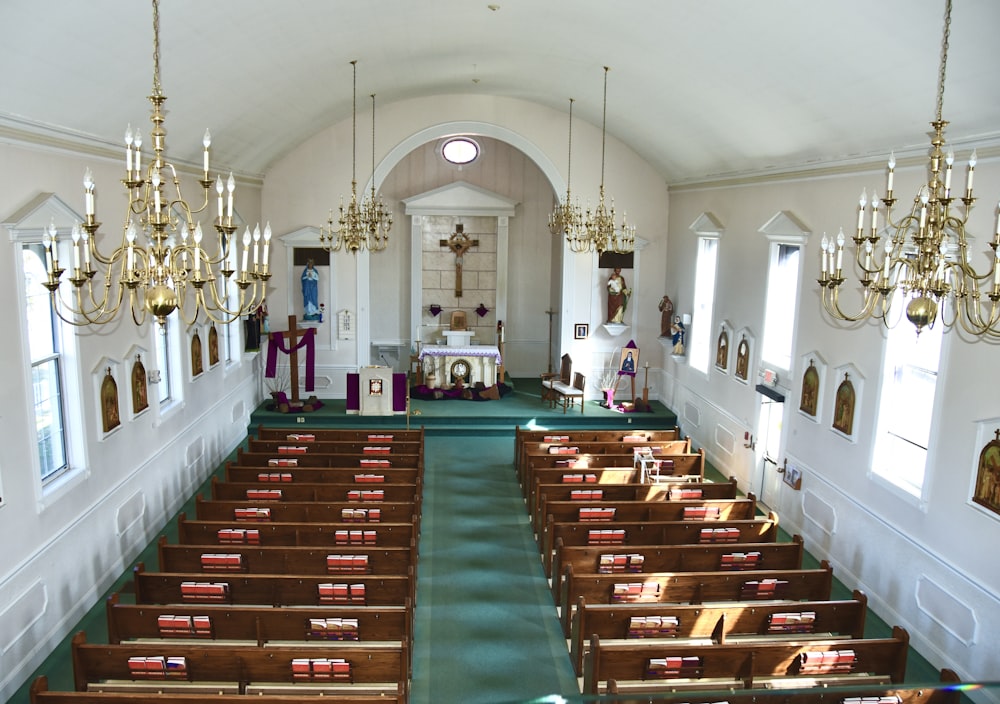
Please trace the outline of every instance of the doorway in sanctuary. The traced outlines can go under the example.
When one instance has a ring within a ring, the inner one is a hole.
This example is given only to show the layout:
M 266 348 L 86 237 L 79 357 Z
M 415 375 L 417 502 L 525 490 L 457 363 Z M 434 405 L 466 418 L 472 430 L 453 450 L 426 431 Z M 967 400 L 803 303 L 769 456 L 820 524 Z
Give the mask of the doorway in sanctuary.
M 758 393 L 759 403 L 757 429 L 757 442 L 755 448 L 755 462 L 750 490 L 757 495 L 759 502 L 765 510 L 778 509 L 779 493 L 781 484 L 780 455 L 782 443 L 782 434 L 784 410 L 784 397 L 772 392 L 768 394 Z

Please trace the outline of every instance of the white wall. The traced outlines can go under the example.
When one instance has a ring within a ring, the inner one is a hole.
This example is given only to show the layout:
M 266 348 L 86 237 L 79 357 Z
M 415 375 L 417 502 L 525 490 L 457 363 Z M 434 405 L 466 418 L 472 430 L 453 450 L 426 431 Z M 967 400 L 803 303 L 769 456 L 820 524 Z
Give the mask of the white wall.
M 651 382 L 660 372 L 658 302 L 663 294 L 667 204 L 665 184 L 639 156 L 609 137 L 605 183 L 621 218 L 623 209 L 647 242 L 638 260 L 642 262 L 641 277 L 633 281 L 639 271 L 627 272 L 636 293 L 627 315 L 630 328 L 621 338 L 611 338 L 602 331 L 606 272 L 597 269 L 596 255 L 572 255 L 571 273 L 553 284 L 551 276 L 559 271 L 557 242 L 547 230 L 547 218 L 557 197 L 565 194 L 566 113 L 515 100 L 486 96 L 435 96 L 378 106 L 376 155 L 379 191 L 395 213 L 389 249 L 364 259 L 336 253 L 329 275 L 338 282 L 334 309 L 362 310 L 352 284 L 362 277 L 371 282 L 372 300 L 379 299 L 380 338 L 397 336 L 407 342 L 414 333 L 407 328 L 409 304 L 409 222 L 400 201 L 455 180 L 465 180 L 518 202 L 517 213 L 510 220 L 509 295 L 506 318 L 508 371 L 513 376 L 533 376 L 546 369 L 549 309 L 560 311 L 554 323 L 554 356 L 569 351 L 590 380 L 596 380 L 597 368 L 615 349 L 634 338 L 640 347 L 650 350 Z M 265 179 L 262 208 L 278 236 L 306 225 L 321 225 L 349 191 L 351 176 L 351 122 L 347 119 L 314 136 L 272 166 Z M 595 205 L 600 181 L 601 133 L 599 127 L 575 121 L 572 184 L 582 206 Z M 476 126 L 486 146 L 480 163 L 460 169 L 443 165 L 433 151 L 440 137 L 454 133 L 455 124 Z M 317 367 L 334 377 L 333 395 L 343 395 L 336 382 L 344 370 L 369 359 L 363 340 L 347 343 L 335 341 L 318 349 Z M 279 252 L 272 267 L 279 273 L 271 283 L 288 299 L 269 301 L 273 321 L 282 321 L 299 301 L 297 287 L 284 287 L 281 272 L 287 271 Z M 369 188 L 371 138 L 361 136 L 359 143 L 358 189 Z M 583 343 L 573 339 L 575 323 L 589 323 L 591 337 Z M 383 319 L 398 321 L 394 331 L 385 331 Z M 370 124 L 370 113 L 358 113 L 358 124 Z M 598 397 L 594 382 L 591 395 Z
M 229 367 L 223 361 L 191 380 L 186 348 L 183 352 L 180 389 L 185 401 L 171 413 L 161 416 L 152 408 L 133 419 L 128 411 L 128 360 L 118 378 L 122 426 L 102 438 L 96 388 L 90 377 L 102 357 L 122 361 L 135 346 L 152 350 L 150 322 L 138 328 L 129 319 L 98 332 L 81 330 L 77 336 L 79 358 L 69 373 L 81 375 L 82 406 L 69 409 L 82 434 L 81 462 L 68 478 L 43 492 L 32 464 L 35 433 L 26 342 L 22 338 L 16 283 L 21 277 L 21 251 L 4 231 L 0 251 L 0 322 L 8 336 L 0 356 L 7 371 L 0 377 L 0 396 L 4 399 L 0 437 L 0 533 L 4 538 L 0 577 L 0 700 L 6 700 L 132 562 L 222 459 L 245 437 L 250 414 L 261 399 L 256 356 L 242 357 Z M 68 205 L 83 210 L 82 173 L 90 165 L 98 185 L 98 214 L 105 238 L 120 236 L 118 217 L 124 210 L 118 161 L 0 145 L 0 217 L 4 221 L 41 192 L 52 192 Z M 250 186 L 238 202 L 246 220 L 255 221 L 259 193 Z M 146 369 L 153 368 L 152 359 L 145 357 Z
M 836 576 L 850 588 L 864 589 L 881 618 L 909 629 L 913 645 L 936 666 L 953 668 L 965 679 L 993 679 L 1000 670 L 1000 648 L 995 634 L 1000 626 L 1000 564 L 992 557 L 1000 529 L 1000 517 L 970 502 L 979 452 L 1000 425 L 1000 405 L 993 390 L 1000 384 L 996 345 L 962 340 L 953 332 L 946 335 L 928 470 L 929 500 L 923 507 L 869 475 L 882 357 L 882 331 L 874 324 L 851 330 L 839 329 L 823 315 L 818 292 L 819 244 L 824 231 L 832 235 L 855 225 L 857 198 L 863 187 L 885 192 L 883 164 L 854 175 L 805 174 L 792 180 L 672 189 L 667 267 L 670 295 L 681 311 L 692 298 L 696 236 L 688 228 L 702 212 L 712 212 L 723 225 L 714 321 L 693 320 L 693 325 L 713 325 L 712 350 L 720 320 L 762 331 L 768 242 L 757 230 L 779 211 L 791 211 L 811 233 L 804 255 L 792 374 L 786 406 L 783 452 L 779 458 L 801 466 L 804 474 L 799 493 L 782 484 L 772 500 L 787 531 L 804 535 L 808 551 L 833 563 Z M 681 415 L 680 424 L 723 472 L 736 475 L 746 489 L 754 454 L 742 446 L 744 430 L 756 431 L 757 392 L 713 370 L 706 376 L 671 360 L 663 393 L 667 403 Z M 855 415 L 856 442 L 850 442 L 830 429 L 834 367 L 853 363 L 865 378 L 862 402 Z M 996 227 L 995 197 L 1000 191 L 1000 161 L 979 161 L 976 186 L 981 198 L 969 225 L 979 244 L 972 249 L 978 257 Z M 817 424 L 797 411 L 802 371 L 800 356 L 816 350 L 828 364 L 822 422 Z M 906 205 L 926 175 L 923 166 L 897 170 L 896 193 Z M 735 437 L 735 450 L 725 447 Z M 760 352 L 752 360 L 755 372 Z

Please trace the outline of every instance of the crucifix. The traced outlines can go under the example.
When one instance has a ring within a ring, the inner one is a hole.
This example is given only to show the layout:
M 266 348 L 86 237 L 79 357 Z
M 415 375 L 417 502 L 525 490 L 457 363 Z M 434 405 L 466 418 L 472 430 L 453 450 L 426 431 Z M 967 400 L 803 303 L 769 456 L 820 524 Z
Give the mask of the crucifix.
M 460 223 L 456 225 L 455 232 L 451 234 L 449 238 L 440 240 L 440 246 L 447 247 L 454 252 L 456 259 L 455 264 L 456 268 L 455 291 L 455 297 L 462 297 L 462 270 L 464 253 L 472 247 L 479 245 L 479 241 L 471 239 L 468 235 L 464 233 L 464 225 Z
M 293 404 L 299 402 L 299 382 L 297 345 L 299 340 L 298 335 L 305 332 L 309 329 L 300 329 L 296 327 L 296 315 L 288 315 L 288 329 L 283 333 L 286 337 L 289 357 L 290 369 L 290 380 L 291 394 L 290 399 Z

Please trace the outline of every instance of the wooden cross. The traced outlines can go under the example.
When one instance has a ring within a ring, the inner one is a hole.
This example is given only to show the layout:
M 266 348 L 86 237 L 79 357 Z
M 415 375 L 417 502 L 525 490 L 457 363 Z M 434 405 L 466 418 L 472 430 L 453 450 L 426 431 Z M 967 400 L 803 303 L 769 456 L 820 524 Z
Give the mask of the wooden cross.
M 309 328 L 303 329 L 296 328 L 296 315 L 288 315 L 288 329 L 284 334 L 287 340 L 287 345 L 289 349 L 290 369 L 291 402 L 296 403 L 300 400 L 299 395 L 298 370 L 298 356 L 296 347 L 298 343 L 298 334 L 307 332 Z M 273 332 L 268 335 L 273 336 Z
M 441 246 L 447 247 L 456 254 L 456 264 L 455 297 L 462 297 L 462 276 L 463 256 L 466 251 L 472 247 L 479 245 L 479 241 L 472 239 L 464 233 L 464 225 L 460 223 L 456 225 L 456 231 L 447 239 L 442 239 L 439 241 Z

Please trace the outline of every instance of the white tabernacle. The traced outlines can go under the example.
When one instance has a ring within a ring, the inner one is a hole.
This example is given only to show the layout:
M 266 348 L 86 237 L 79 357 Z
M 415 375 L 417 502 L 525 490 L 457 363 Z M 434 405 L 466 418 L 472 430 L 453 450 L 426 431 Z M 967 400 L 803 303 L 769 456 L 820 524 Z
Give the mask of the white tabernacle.
M 467 370 L 468 375 L 465 379 L 465 385 L 472 385 L 480 382 L 487 387 L 494 386 L 497 382 L 497 368 L 502 364 L 498 346 L 492 345 L 477 345 L 461 346 L 439 345 L 423 345 L 419 357 L 424 370 L 425 385 L 432 388 L 451 388 L 453 384 L 453 375 Z
M 472 346 L 471 338 L 476 334 L 471 330 L 445 330 L 441 332 L 446 337 L 446 346 L 457 348 Z

